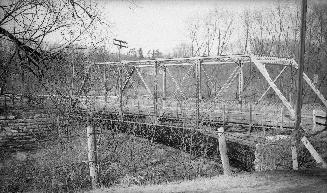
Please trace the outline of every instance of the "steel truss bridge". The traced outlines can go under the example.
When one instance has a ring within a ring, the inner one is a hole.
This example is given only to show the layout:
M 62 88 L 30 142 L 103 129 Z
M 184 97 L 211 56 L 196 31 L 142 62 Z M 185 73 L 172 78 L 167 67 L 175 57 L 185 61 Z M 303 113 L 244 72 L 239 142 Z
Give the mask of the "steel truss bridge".
M 107 127 L 150 139 L 156 138 L 158 142 L 174 146 L 178 144 L 191 152 L 204 146 L 213 148 L 217 142 L 213 142 L 221 135 L 216 128 L 223 126 L 225 130 L 225 134 L 236 160 L 244 160 L 248 163 L 249 167 L 253 167 L 254 149 L 256 144 L 264 142 L 267 135 L 290 134 L 294 126 L 295 111 L 291 103 L 277 85 L 276 81 L 287 68 L 299 68 L 294 59 L 248 55 L 227 55 L 225 56 L 161 59 L 113 62 L 94 62 L 92 66 L 111 68 L 118 72 L 118 95 L 106 100 L 104 96 L 98 96 L 94 101 L 103 103 L 108 107 L 106 112 L 98 114 L 91 119 L 105 123 Z M 248 65 L 255 66 L 269 86 L 257 100 L 260 101 L 271 88 L 281 102 L 281 108 L 272 110 L 253 103 L 244 105 L 243 95 L 244 89 L 244 68 Z M 230 68 L 228 77 L 210 100 L 203 99 L 202 81 L 206 78 L 210 79 L 205 69 L 206 66 L 226 66 Z M 303 72 L 303 77 L 306 82 L 327 108 L 327 101 L 307 75 Z M 238 92 L 238 103 L 229 103 L 221 99 L 223 94 L 232 90 Z M 302 115 L 302 126 L 311 129 L 313 124 L 312 115 Z M 138 95 L 132 99 L 128 97 L 128 91 L 133 90 L 137 91 L 143 89 L 147 94 L 146 98 Z M 190 77 L 195 85 L 189 88 L 192 92 L 191 96 L 183 90 L 185 80 Z M 273 79 L 269 71 L 268 66 L 282 70 Z M 183 77 L 177 77 L 173 70 L 183 67 L 184 73 Z M 78 96 L 80 101 L 89 100 L 89 96 Z M 170 93 L 166 91 L 170 82 L 174 90 Z M 237 90 L 231 87 L 237 79 Z M 146 77 L 142 70 L 147 71 L 150 76 Z M 86 114 L 78 119 L 85 119 Z M 104 79 L 108 78 L 104 72 Z
M 118 110 L 121 116 L 125 113 L 132 113 L 133 111 L 129 112 L 132 108 L 127 108 L 130 110 L 124 110 L 123 98 L 126 92 L 125 91 L 128 84 L 133 81 L 133 77 L 137 77 L 141 80 L 153 103 L 152 109 L 154 120 L 158 119 L 160 115 L 164 114 L 169 108 L 167 104 L 167 81 L 169 76 L 176 88 L 175 96 L 178 90 L 185 100 L 186 98 L 182 91 L 182 85 L 173 74 L 169 68 L 174 66 L 179 67 L 184 66 L 189 68 L 181 82 L 188 76 L 189 72 L 193 70 L 195 75 L 195 96 L 187 103 L 190 103 L 189 107 L 184 108 L 186 112 L 192 114 L 197 123 L 201 123 L 201 109 L 204 114 L 210 114 L 215 117 L 215 113 L 226 115 L 222 107 L 215 109 L 214 107 L 220 96 L 228 90 L 234 80 L 238 78 L 238 93 L 239 101 L 242 101 L 242 94 L 244 86 L 244 77 L 243 68 L 247 65 L 254 65 L 263 76 L 269 87 L 258 100 L 259 102 L 271 88 L 281 101 L 283 105 L 287 110 L 291 120 L 295 118 L 295 110 L 291 103 L 284 95 L 278 87 L 276 81 L 288 67 L 298 68 L 298 65 L 294 59 L 284 58 L 249 55 L 223 55 L 225 56 L 207 57 L 177 58 L 169 59 L 160 59 L 132 61 L 110 62 L 95 62 L 94 65 L 103 65 L 111 67 L 115 66 L 119 71 L 119 105 Z M 204 75 L 209 78 L 203 67 L 209 65 L 231 65 L 234 69 L 219 91 L 215 93 L 214 100 L 209 104 L 205 105 L 202 99 L 202 95 L 201 82 Z M 303 72 L 303 78 L 323 103 L 327 108 L 327 101 L 308 76 Z M 141 69 L 150 69 L 153 73 L 152 79 L 153 83 L 153 89 L 150 88 L 149 84 L 141 73 Z M 266 66 L 282 66 L 283 68 L 273 80 Z M 161 72 L 161 87 L 163 89 L 159 91 L 159 72 Z M 123 73 L 123 69 L 130 69 L 127 75 Z M 138 111 L 146 106 L 138 106 Z M 254 106 L 248 111 L 253 111 Z M 247 119 L 252 119 L 251 114 Z M 283 126 L 283 123 L 279 124 Z
M 108 68 L 114 68 L 118 73 L 119 80 L 117 85 L 118 97 L 105 102 L 113 111 L 109 111 L 110 117 L 101 115 L 99 119 L 126 125 L 134 130 L 138 128 L 143 128 L 153 136 L 161 138 L 168 132 L 184 139 L 185 129 L 191 136 L 189 140 L 191 144 L 194 134 L 205 136 L 217 139 L 219 135 L 216 128 L 224 125 L 226 137 L 233 147 L 238 144 L 251 148 L 265 140 L 267 130 L 271 135 L 282 134 L 290 134 L 295 124 L 295 110 L 292 104 L 277 85 L 276 80 L 289 68 L 297 69 L 298 65 L 294 59 L 251 55 L 223 55 L 225 56 L 161 59 L 157 59 L 133 61 L 109 62 L 94 62 L 93 65 Z M 281 110 L 272 110 L 268 108 L 259 110 L 255 103 L 243 104 L 244 80 L 244 68 L 247 64 L 255 66 L 269 86 L 257 101 L 261 101 L 271 88 L 281 102 Z M 210 79 L 204 67 L 209 66 L 226 66 L 230 66 L 229 75 L 218 91 L 214 93 L 214 97 L 207 101 L 203 99 L 202 81 L 204 77 Z M 237 82 L 237 90 L 239 103 L 228 104 L 221 100 L 223 93 L 228 92 L 235 79 Z M 148 93 L 148 99 L 137 95 L 137 100 L 128 100 L 128 85 L 134 85 L 133 89 L 137 91 L 139 84 Z M 327 101 L 311 80 L 307 74 L 303 73 L 303 78 L 327 109 Z M 183 90 L 183 83 L 192 72 L 195 86 L 192 90 L 192 96 L 188 96 Z M 312 128 L 312 115 L 302 115 L 302 127 Z M 252 150 L 243 152 L 239 149 L 233 148 L 234 155 L 246 157 Z M 185 76 L 177 77 L 173 70 L 183 66 Z M 268 66 L 282 70 L 273 78 L 269 71 Z M 167 87 L 169 82 L 174 86 L 173 97 L 168 96 Z M 142 70 L 147 72 L 152 76 L 146 77 Z M 136 86 L 137 78 L 139 82 Z

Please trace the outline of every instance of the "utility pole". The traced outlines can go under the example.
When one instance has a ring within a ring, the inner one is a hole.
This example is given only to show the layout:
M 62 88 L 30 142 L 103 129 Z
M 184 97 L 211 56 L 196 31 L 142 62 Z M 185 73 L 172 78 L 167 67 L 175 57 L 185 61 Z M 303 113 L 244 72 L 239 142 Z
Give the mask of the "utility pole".
M 123 67 L 124 66 L 120 65 L 119 80 L 119 90 L 120 110 L 120 119 L 123 120 Z M 122 40 L 114 39 L 112 43 L 118 47 L 119 54 L 118 57 L 119 62 L 121 62 L 121 48 L 128 48 L 127 46 L 127 42 Z
M 298 72 L 298 85 L 297 94 L 296 113 L 296 117 L 295 130 L 292 143 L 293 146 L 292 149 L 293 169 L 297 170 L 298 165 L 297 160 L 296 145 L 300 137 L 299 134 L 300 134 L 301 116 L 302 101 L 303 87 L 303 68 L 304 64 L 305 46 L 306 26 L 306 22 L 307 4 L 307 0 L 302 0 L 301 13 L 301 24 L 300 45 L 300 56 Z
M 307 4 L 307 0 L 302 0 L 302 6 L 301 13 L 302 11 L 301 21 L 300 48 L 300 58 L 298 72 L 298 84 L 297 95 L 296 114 L 297 117 L 296 122 L 296 127 L 297 131 L 300 127 L 301 119 L 302 97 L 303 91 L 303 68 L 304 64 L 305 46 L 306 26 L 306 20 Z

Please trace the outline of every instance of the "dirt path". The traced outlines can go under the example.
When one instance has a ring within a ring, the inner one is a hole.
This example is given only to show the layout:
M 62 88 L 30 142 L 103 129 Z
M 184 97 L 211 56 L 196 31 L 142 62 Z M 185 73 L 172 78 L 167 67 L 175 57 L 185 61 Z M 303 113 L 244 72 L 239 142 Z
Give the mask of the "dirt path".
M 142 193 L 166 193 L 170 192 L 179 193 L 211 193 L 215 192 L 224 193 L 233 193 L 246 192 L 253 193 L 272 192 L 289 193 L 312 192 L 323 193 L 327 192 L 327 170 L 316 169 L 314 170 L 309 170 L 296 172 L 288 171 L 261 172 L 259 173 L 245 173 L 229 177 L 221 176 L 210 178 L 202 178 L 191 181 L 185 181 L 177 183 L 171 183 L 158 185 L 123 187 L 115 187 L 107 189 L 92 191 L 92 193 L 125 193 L 129 192 Z

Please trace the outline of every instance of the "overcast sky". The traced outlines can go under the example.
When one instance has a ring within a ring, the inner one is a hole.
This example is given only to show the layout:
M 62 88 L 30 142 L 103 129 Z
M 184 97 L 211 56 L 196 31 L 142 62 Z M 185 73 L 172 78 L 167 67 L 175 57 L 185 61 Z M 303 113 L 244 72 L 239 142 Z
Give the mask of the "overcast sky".
M 191 17 L 198 15 L 204 15 L 215 8 L 219 8 L 235 12 L 236 13 L 241 13 L 245 7 L 259 7 L 257 8 L 267 7 L 272 4 L 268 1 L 197 1 L 182 0 L 176 1 L 149 1 L 133 1 L 136 3 L 126 0 L 118 0 L 114 1 L 99 1 L 99 8 L 103 10 L 105 17 L 110 21 L 114 23 L 112 30 L 114 33 L 116 38 L 124 40 L 128 42 L 130 48 L 137 48 L 141 47 L 145 50 L 152 49 L 158 49 L 166 53 L 172 50 L 177 44 L 187 41 L 186 21 Z

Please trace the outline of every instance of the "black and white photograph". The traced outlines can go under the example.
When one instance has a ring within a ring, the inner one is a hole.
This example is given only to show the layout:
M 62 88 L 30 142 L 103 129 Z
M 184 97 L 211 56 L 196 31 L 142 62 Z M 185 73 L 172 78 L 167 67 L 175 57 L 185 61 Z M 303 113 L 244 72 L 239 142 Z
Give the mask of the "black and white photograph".
M 327 193 L 327 0 L 0 0 L 0 193 L 301 193 Z

